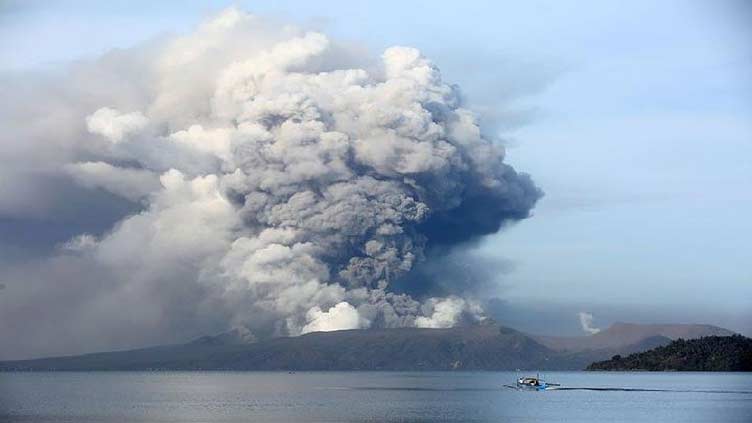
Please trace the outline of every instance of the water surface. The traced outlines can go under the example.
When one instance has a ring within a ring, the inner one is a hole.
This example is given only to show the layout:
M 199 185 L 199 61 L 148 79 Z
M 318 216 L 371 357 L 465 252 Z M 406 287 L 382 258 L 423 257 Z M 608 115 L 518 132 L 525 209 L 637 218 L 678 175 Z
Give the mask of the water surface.
M 728 373 L 621 373 L 551 372 L 543 375 L 548 381 L 561 383 L 564 389 L 544 392 L 519 391 L 502 386 L 513 383 L 520 374 L 513 372 L 128 372 L 77 372 L 41 373 L 0 373 L 0 421 L 19 422 L 530 422 L 538 421 L 555 422 L 752 422 L 752 374 Z

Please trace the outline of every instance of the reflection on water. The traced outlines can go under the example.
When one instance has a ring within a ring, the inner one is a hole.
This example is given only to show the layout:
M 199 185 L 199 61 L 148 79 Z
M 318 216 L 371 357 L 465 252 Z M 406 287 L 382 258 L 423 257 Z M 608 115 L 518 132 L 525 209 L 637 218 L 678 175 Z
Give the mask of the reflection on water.
M 78 373 L 0 373 L 0 421 L 124 422 L 415 422 L 451 421 L 460 422 L 522 422 L 537 421 L 570 422 L 636 422 L 645 421 L 698 422 L 752 422 L 752 374 L 668 373 L 614 373 L 550 372 L 545 377 L 563 385 L 545 392 L 521 391 L 504 387 L 522 375 L 512 372 L 343 372 L 156 372 L 82 372 Z

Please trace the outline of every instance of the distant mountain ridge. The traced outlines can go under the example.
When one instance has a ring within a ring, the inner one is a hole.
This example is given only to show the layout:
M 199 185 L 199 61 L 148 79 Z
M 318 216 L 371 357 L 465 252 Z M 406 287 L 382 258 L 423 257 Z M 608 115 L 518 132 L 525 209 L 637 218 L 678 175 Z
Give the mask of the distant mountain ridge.
M 580 352 L 588 350 L 611 349 L 618 349 L 641 343 L 648 338 L 661 337 L 665 338 L 669 341 L 681 338 L 686 339 L 693 339 L 708 336 L 731 336 L 735 332 L 715 326 L 702 324 L 640 324 L 617 322 L 608 328 L 590 336 L 568 337 L 532 336 L 535 340 L 552 349 L 558 351 Z
M 74 356 L 0 362 L 0 371 L 66 370 L 460 370 L 508 370 L 521 369 L 560 370 L 583 369 L 592 362 L 606 359 L 617 354 L 630 354 L 670 343 L 672 339 L 661 334 L 707 336 L 726 329 L 703 325 L 637 325 L 619 324 L 596 335 L 569 338 L 532 336 L 488 321 L 478 325 L 440 329 L 411 328 L 352 330 L 312 333 L 297 337 L 286 337 L 257 341 L 245 330 L 235 330 L 215 336 L 205 336 L 184 344 L 163 346 L 126 351 L 97 353 Z

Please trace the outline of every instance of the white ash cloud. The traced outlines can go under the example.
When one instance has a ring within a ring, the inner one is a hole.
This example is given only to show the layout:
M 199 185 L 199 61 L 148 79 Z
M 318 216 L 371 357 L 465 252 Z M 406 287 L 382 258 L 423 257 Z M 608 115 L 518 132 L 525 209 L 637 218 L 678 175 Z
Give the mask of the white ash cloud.
M 479 304 L 455 296 L 451 296 L 446 298 L 431 298 L 422 306 L 425 316 L 418 316 L 415 321 L 415 326 L 423 328 L 447 328 L 455 326 L 460 320 L 465 315 L 479 320 L 483 320 L 482 310 Z
M 592 314 L 587 312 L 578 312 L 578 316 L 582 330 L 588 334 L 593 335 L 598 333 L 602 330 L 593 326 L 593 320 L 594 318 Z
M 306 317 L 309 322 L 302 328 L 301 333 L 350 329 L 356 329 L 369 326 L 370 322 L 364 320 L 353 306 L 346 302 L 341 302 L 331 307 L 328 311 L 322 311 L 320 307 L 316 306 L 309 310 Z
M 147 118 L 139 112 L 127 113 L 122 113 L 117 110 L 106 107 L 99 109 L 94 113 L 86 118 L 87 128 L 90 133 L 100 135 L 114 143 L 119 143 L 129 134 L 138 132 L 147 126 L 148 122 Z
M 63 167 L 69 173 L 77 183 L 86 188 L 100 188 L 129 200 L 137 201 L 160 189 L 159 175 L 147 170 L 119 167 L 103 162 L 78 162 Z
M 504 163 L 504 148 L 484 135 L 473 112 L 464 107 L 457 87 L 444 82 L 437 67 L 411 47 L 391 47 L 376 60 L 318 33 L 287 26 L 280 27 L 233 8 L 204 23 L 192 34 L 124 51 L 75 68 L 64 81 L 76 88 L 84 74 L 96 90 L 71 90 L 58 102 L 65 110 L 55 148 L 65 152 L 44 163 L 85 188 L 98 188 L 142 205 L 139 212 L 123 218 L 106 233 L 96 236 L 81 234 L 62 248 L 77 255 L 56 257 L 56 267 L 75 259 L 75 267 L 95 266 L 99 273 L 117 275 L 78 305 L 86 316 L 99 319 L 108 330 L 125 330 L 127 308 L 148 310 L 130 323 L 134 330 L 150 331 L 144 343 L 168 331 L 185 335 L 187 322 L 203 321 L 194 331 L 243 326 L 256 336 L 295 335 L 320 330 L 406 326 L 449 327 L 467 316 L 478 319 L 483 313 L 472 299 L 460 298 L 467 289 L 442 286 L 445 297 L 423 298 L 392 292 L 393 280 L 408 285 L 412 268 L 431 259 L 432 247 L 450 248 L 499 230 L 505 223 L 527 218 L 541 193 L 529 177 Z M 39 124 L 23 132 L 41 146 L 55 137 L 54 126 Z M 0 334 L 16 333 L 3 323 L 18 307 L 0 307 Z M 36 110 L 29 106 L 23 111 L 38 122 L 51 105 Z M 77 318 L 61 324 L 75 331 Z M 149 295 L 147 305 L 138 303 L 142 295 Z M 6 290 L 0 301 L 12 302 Z M 432 283 L 419 277 L 414 283 Z M 121 307 L 102 307 L 113 302 Z

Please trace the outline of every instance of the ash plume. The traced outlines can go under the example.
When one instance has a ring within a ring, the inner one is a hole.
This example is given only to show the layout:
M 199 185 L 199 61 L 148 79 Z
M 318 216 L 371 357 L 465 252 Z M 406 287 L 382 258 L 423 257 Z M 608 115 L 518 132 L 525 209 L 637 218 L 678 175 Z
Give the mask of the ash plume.
M 593 335 L 598 333 L 602 330 L 593 326 L 593 314 L 586 312 L 578 312 L 578 316 L 582 330 L 588 334 Z
M 412 47 L 391 47 L 376 59 L 318 33 L 272 23 L 232 8 L 203 23 L 194 33 L 110 54 L 97 61 L 75 65 L 65 76 L 48 83 L 66 93 L 38 109 L 22 106 L 31 127 L 14 129 L 41 150 L 51 141 L 63 153 L 51 155 L 44 165 L 82 188 L 120 197 L 134 204 L 137 211 L 121 218 L 110 230 L 100 234 L 81 233 L 64 243 L 55 256 L 33 266 L 35 270 L 16 269 L 3 279 L 31 271 L 26 290 L 12 299 L 8 288 L 0 300 L 0 335 L 20 335 L 10 320 L 22 314 L 16 300 L 42 309 L 38 319 L 58 321 L 56 329 L 72 334 L 71 346 L 86 339 L 111 339 L 114 331 L 120 343 L 158 341 L 237 327 L 248 328 L 253 338 L 327 330 L 397 326 L 449 327 L 468 317 L 479 319 L 483 312 L 472 298 L 462 298 L 468 287 L 441 286 L 442 297 L 415 297 L 405 292 L 433 292 L 429 289 L 393 291 L 393 281 L 410 285 L 410 271 L 434 258 L 433 252 L 459 248 L 480 237 L 497 232 L 504 224 L 526 218 L 542 194 L 529 177 L 504 162 L 504 148 L 483 133 L 473 112 L 464 107 L 457 87 L 444 82 L 436 66 Z M 66 290 L 66 306 L 50 305 L 58 290 Z M 77 279 L 49 284 L 54 273 Z M 59 121 L 59 128 L 49 126 L 50 107 Z M 47 326 L 36 332 L 40 338 L 54 331 Z M 431 284 L 429 278 L 415 278 L 414 283 Z M 44 85 L 28 96 L 45 94 Z M 92 341 L 88 348 L 105 347 Z

